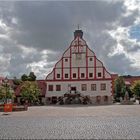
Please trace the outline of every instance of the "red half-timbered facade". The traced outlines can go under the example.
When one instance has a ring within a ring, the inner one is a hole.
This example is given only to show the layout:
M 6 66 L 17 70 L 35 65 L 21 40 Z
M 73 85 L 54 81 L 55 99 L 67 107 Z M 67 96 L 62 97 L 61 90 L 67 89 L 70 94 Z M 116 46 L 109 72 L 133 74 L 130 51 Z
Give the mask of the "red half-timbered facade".
M 47 101 L 52 101 L 52 98 L 56 98 L 54 99 L 56 100 L 61 97 L 63 97 L 65 93 L 69 92 L 71 93 L 76 91 L 84 96 L 88 96 L 90 99 L 91 103 L 95 104 L 98 103 L 111 103 L 112 101 L 112 93 L 113 95 L 112 86 L 112 78 L 111 74 L 107 71 L 102 62 L 97 58 L 95 54 L 88 46 L 86 42 L 83 38 L 83 34 L 82 30 L 76 30 L 74 33 L 74 39 L 71 43 L 67 50 L 63 53 L 62 57 L 55 65 L 51 73 L 48 74 L 46 78 L 46 82 L 47 86 L 46 95 Z

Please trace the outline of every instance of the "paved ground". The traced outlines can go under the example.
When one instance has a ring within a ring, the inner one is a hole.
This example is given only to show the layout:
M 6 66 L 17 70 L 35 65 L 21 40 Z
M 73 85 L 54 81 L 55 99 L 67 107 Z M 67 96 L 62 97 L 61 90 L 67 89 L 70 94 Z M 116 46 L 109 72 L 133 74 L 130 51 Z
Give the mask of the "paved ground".
M 28 139 L 85 139 L 140 139 L 140 105 L 119 105 L 97 106 L 76 106 L 73 105 L 69 106 L 52 106 L 34 107 L 30 107 L 28 111 L 18 112 L 13 112 L 6 116 L 0 111 L 0 139 L 4 139 L 8 138 L 19 139 L 23 138 Z

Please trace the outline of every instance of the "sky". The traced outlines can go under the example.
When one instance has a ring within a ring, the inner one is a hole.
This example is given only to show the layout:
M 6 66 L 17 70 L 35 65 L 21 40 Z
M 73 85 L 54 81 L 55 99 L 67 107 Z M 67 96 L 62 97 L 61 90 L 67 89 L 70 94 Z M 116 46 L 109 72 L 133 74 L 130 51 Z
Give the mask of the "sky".
M 86 41 L 88 45 L 95 53 L 98 59 L 102 61 L 107 70 L 111 73 L 115 73 L 121 75 L 140 75 L 140 0 L 96 0 L 92 1 L 0 1 L 0 77 L 8 76 L 9 78 L 13 78 L 15 76 L 18 78 L 25 73 L 25 74 L 29 74 L 29 72 L 33 71 L 37 77 L 37 79 L 45 79 L 47 75 L 51 71 L 55 64 L 61 57 L 63 53 L 69 46 L 74 37 L 73 33 L 77 28 L 79 23 L 80 28 L 84 33 L 83 37 Z

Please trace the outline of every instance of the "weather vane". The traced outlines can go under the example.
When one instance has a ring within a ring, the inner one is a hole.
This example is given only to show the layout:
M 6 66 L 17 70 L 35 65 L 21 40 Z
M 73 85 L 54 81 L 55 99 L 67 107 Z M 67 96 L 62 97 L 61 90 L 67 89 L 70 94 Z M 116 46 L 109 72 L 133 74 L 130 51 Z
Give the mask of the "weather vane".
M 80 26 L 78 23 L 78 31 L 80 27 Z

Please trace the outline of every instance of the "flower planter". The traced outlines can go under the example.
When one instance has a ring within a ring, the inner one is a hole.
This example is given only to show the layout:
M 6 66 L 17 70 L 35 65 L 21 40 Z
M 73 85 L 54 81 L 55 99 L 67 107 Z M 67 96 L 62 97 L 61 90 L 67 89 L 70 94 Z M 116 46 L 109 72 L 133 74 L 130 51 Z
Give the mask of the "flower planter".
M 4 112 L 12 112 L 12 104 L 11 103 L 9 104 L 5 104 L 4 107 Z

